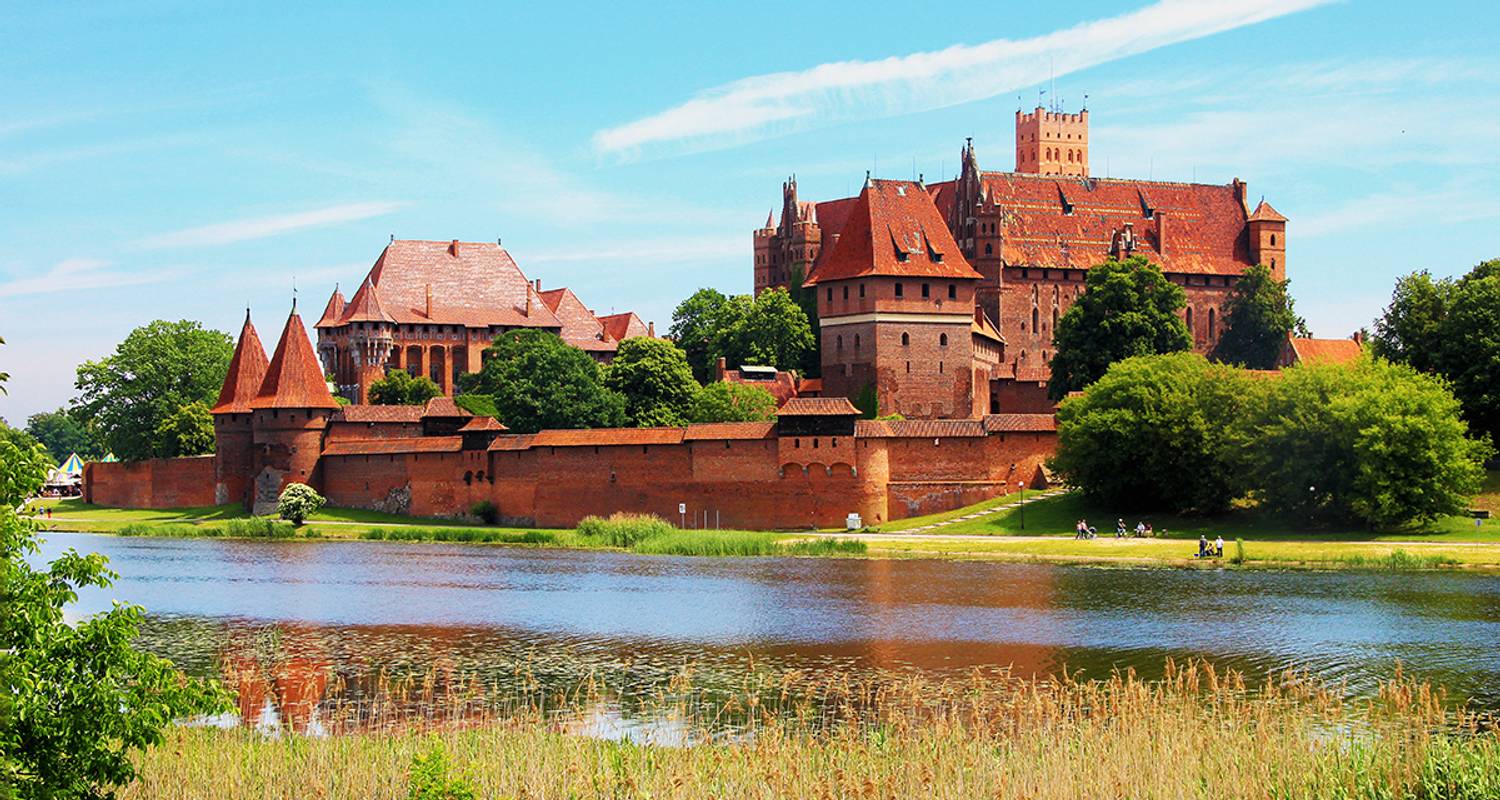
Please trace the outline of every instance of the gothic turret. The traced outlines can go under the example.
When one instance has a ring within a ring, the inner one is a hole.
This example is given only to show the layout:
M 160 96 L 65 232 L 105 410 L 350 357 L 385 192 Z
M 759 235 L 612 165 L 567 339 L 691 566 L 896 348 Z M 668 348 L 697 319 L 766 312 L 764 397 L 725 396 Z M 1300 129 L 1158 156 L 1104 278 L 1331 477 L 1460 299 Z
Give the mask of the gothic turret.
M 256 514 L 273 511 L 282 487 L 291 482 L 318 484 L 317 467 L 328 419 L 339 406 L 331 394 L 305 329 L 294 304 L 257 395 L 250 405 L 253 410 L 254 478 L 252 509 Z
M 268 369 L 268 361 L 262 344 L 252 323 L 248 309 L 218 400 L 211 411 L 214 418 L 215 440 L 215 503 L 246 502 L 253 473 L 253 443 L 251 402 L 255 399 Z

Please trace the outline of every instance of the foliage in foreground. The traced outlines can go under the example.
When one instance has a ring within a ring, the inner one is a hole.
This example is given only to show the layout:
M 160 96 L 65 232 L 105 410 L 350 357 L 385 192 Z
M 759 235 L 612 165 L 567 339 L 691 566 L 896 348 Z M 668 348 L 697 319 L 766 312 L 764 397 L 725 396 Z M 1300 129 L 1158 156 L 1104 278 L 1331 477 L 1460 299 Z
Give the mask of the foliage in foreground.
M 1212 365 L 1193 353 L 1128 359 L 1115 365 L 1081 396 L 1064 401 L 1058 412 L 1059 446 L 1054 465 L 1094 503 L 1124 510 L 1221 511 L 1232 501 L 1249 498 L 1271 513 L 1385 526 L 1425 521 L 1460 513 L 1483 485 L 1485 460 L 1493 453 L 1486 441 L 1469 437 L 1456 400 L 1440 380 L 1382 360 L 1364 359 L 1352 365 L 1312 365 L 1283 370 L 1276 377 L 1254 378 L 1239 369 Z
M 172 720 L 226 709 L 226 698 L 215 684 L 188 679 L 168 661 L 132 648 L 144 614 L 140 607 L 116 604 L 112 610 L 72 624 L 65 621 L 63 608 L 76 600 L 80 587 L 108 587 L 115 577 L 102 556 L 70 550 L 41 570 L 27 560 L 39 550 L 33 523 L 14 510 L 43 484 L 46 460 L 40 449 L 26 451 L 0 440 L 0 550 L 3 554 L 0 603 L 0 795 L 55 799 L 103 797 L 136 778 L 135 754 L 159 743 Z
M 1168 281 L 1159 266 L 1135 255 L 1122 262 L 1110 259 L 1086 272 L 1086 288 L 1057 323 L 1053 336 L 1056 349 L 1051 362 L 1050 396 L 1056 401 L 1102 377 L 1111 365 L 1126 358 L 1190 350 L 1193 341 L 1180 313 L 1187 303 L 1183 289 Z
M 696 423 L 740 422 L 769 421 L 774 419 L 777 407 L 775 397 L 763 387 L 721 381 L 717 381 L 704 386 L 694 397 L 688 413 L 689 421 Z
M 1369 700 L 1353 701 L 1293 673 L 1272 676 L 1259 686 L 1205 663 L 1169 664 L 1163 679 L 1147 681 L 1128 673 L 1094 679 L 1026 680 L 992 668 L 961 678 L 934 679 L 904 674 L 750 674 L 736 688 L 702 686 L 687 669 L 635 717 L 647 722 L 635 741 L 562 734 L 609 716 L 614 696 L 595 685 L 568 693 L 562 708 L 527 700 L 446 716 L 444 703 L 425 725 L 378 725 L 373 731 L 326 738 L 268 740 L 253 731 L 174 730 L 172 745 L 147 754 L 143 782 L 128 797 L 260 797 L 268 785 L 294 796 L 324 796 L 332 774 L 340 797 L 365 797 L 444 790 L 486 797 L 1025 797 L 1040 800 L 1087 797 L 1347 798 L 1492 798 L 1500 791 L 1500 735 L 1429 686 L 1398 676 Z M 641 743 L 655 729 L 670 746 Z
M 600 367 L 587 353 L 566 343 L 554 333 L 537 329 L 526 329 L 503 333 L 484 352 L 484 365 L 480 372 L 467 374 L 460 378 L 461 389 L 467 394 L 483 395 L 491 399 L 500 420 L 514 433 L 533 433 L 543 429 L 593 428 L 621 426 L 625 420 L 625 400 L 620 394 L 606 387 Z
M 1225 301 L 1223 309 L 1223 332 L 1214 348 L 1213 356 L 1215 360 L 1248 368 L 1266 370 L 1275 368 L 1289 334 L 1309 335 L 1305 321 L 1295 313 L 1293 301 L 1288 290 L 1289 281 L 1276 279 L 1265 265 L 1254 265 L 1239 276 Z
M 605 370 L 604 384 L 624 398 L 626 421 L 635 427 L 678 426 L 686 424 L 689 408 L 700 387 L 694 377 L 683 350 L 668 340 L 636 336 L 621 342 L 614 359 Z
M 726 296 L 714 288 L 701 289 L 685 300 L 674 311 L 670 335 L 682 348 L 697 380 L 706 384 L 714 380 L 718 357 L 724 357 L 732 369 L 748 363 L 788 370 L 804 367 L 810 359 L 815 360 L 817 346 L 812 322 L 808 314 L 784 288 L 774 288 L 754 297 L 748 295 Z

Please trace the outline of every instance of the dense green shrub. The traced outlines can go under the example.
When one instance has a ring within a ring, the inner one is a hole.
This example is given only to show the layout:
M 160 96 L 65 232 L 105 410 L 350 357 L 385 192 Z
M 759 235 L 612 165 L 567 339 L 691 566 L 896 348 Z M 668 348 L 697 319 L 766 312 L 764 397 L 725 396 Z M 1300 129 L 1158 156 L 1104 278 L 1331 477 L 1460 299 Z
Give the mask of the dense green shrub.
M 577 532 L 586 538 L 614 547 L 629 548 L 648 538 L 672 533 L 677 530 L 675 526 L 655 515 L 645 514 L 615 513 L 606 519 L 595 516 L 589 516 L 580 521 L 577 527 Z
M 499 519 L 499 510 L 495 503 L 489 500 L 483 500 L 475 503 L 470 507 L 470 513 L 477 518 L 488 525 L 493 525 L 497 523 Z
M 462 777 L 451 774 L 452 768 L 441 743 L 436 743 L 426 754 L 416 756 L 412 762 L 409 788 L 407 796 L 408 800 L 474 800 L 476 795 L 470 783 Z
M 761 532 L 702 530 L 681 530 L 669 526 L 666 530 L 649 535 L 630 546 L 632 552 L 654 555 L 712 556 L 762 556 L 778 553 L 777 534 Z
M 861 555 L 867 553 L 868 549 L 867 545 L 864 541 L 844 539 L 818 538 L 799 540 L 786 545 L 781 549 L 784 553 L 792 555 L 827 555 L 848 554 Z
M 189 523 L 131 523 L 120 528 L 117 533 L 121 536 L 141 536 L 186 538 L 201 537 L 215 537 L 223 535 L 223 529 L 216 526 L 206 525 L 196 525 Z
M 468 543 L 534 544 L 548 544 L 556 541 L 555 535 L 549 532 L 535 531 L 520 532 L 487 530 L 479 528 L 444 528 L 403 527 L 399 528 L 373 528 L 362 533 L 360 538 L 368 540 L 411 541 L 434 541 Z
M 326 500 L 310 486 L 300 483 L 290 483 L 282 491 L 278 499 L 277 510 L 278 516 L 300 527 L 309 515 L 314 513 L 324 505 Z

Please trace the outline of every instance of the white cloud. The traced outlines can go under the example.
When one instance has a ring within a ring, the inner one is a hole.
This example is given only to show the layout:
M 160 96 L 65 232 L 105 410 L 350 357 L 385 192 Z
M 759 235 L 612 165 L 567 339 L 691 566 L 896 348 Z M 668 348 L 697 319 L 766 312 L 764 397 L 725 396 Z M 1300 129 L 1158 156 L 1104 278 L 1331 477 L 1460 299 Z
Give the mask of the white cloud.
M 708 149 L 843 120 L 882 117 L 935 109 L 983 99 L 1106 62 L 1323 5 L 1331 0 L 1163 0 L 1129 13 L 1022 40 L 998 40 L 870 61 L 848 61 L 822 64 L 807 70 L 749 77 L 713 89 L 672 108 L 595 134 L 594 147 L 600 153 L 629 154 L 650 146 L 675 145 Z
M 356 221 L 386 215 L 402 207 L 404 203 L 390 202 L 365 202 L 332 206 L 308 211 L 226 222 L 174 231 L 143 238 L 135 242 L 136 246 L 147 249 L 220 245 L 265 238 L 303 229 Z
M 59 262 L 43 274 L 19 278 L 0 284 L 0 297 L 12 297 L 141 285 L 162 282 L 181 273 L 177 270 L 130 271 L 119 269 L 111 269 L 112 263 L 104 260 L 85 258 L 70 258 Z
M 526 264 L 585 262 L 595 262 L 597 266 L 606 267 L 618 262 L 633 262 L 648 261 L 655 263 L 698 261 L 710 259 L 745 258 L 750 251 L 750 238 L 747 233 L 738 235 L 633 240 L 599 243 L 579 248 L 516 254 L 518 260 Z

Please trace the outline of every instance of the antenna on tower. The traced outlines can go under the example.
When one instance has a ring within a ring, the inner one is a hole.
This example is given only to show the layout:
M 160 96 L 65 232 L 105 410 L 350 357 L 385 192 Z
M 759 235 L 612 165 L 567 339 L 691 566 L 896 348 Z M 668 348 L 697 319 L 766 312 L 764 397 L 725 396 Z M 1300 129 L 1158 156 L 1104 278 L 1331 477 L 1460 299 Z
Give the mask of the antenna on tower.
M 1050 87 L 1053 100 L 1053 112 L 1058 111 L 1057 104 L 1057 96 L 1055 90 L 1055 55 L 1049 59 L 1050 81 Z
M 297 301 L 297 293 L 296 280 L 295 275 L 292 278 L 292 310 L 295 314 Z
M 1088 108 L 1087 104 L 1089 95 L 1085 92 L 1082 108 L 1081 110 L 1087 112 Z

